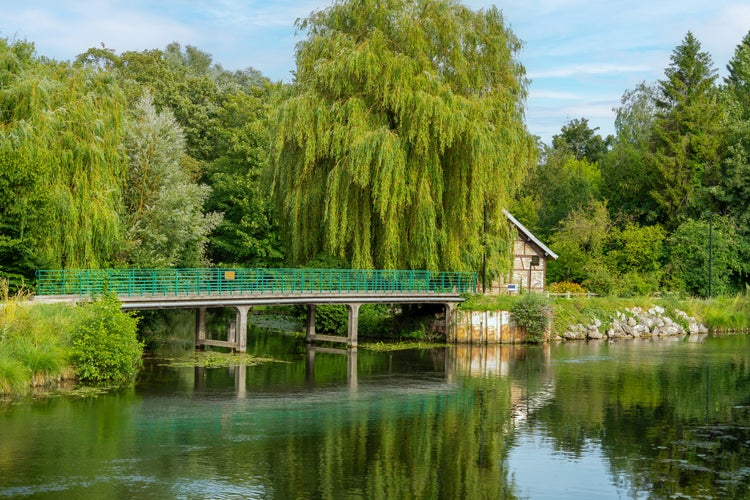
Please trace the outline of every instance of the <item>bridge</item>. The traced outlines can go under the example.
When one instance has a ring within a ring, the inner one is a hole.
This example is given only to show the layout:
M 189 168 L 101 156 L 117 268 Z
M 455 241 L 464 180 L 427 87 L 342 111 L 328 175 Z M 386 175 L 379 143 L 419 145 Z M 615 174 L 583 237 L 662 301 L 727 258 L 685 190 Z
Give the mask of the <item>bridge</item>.
M 124 310 L 145 310 L 179 308 L 196 309 L 196 346 L 214 345 L 245 352 L 247 343 L 247 316 L 252 307 L 264 305 L 286 305 L 301 304 L 307 306 L 306 338 L 309 343 L 320 341 L 346 343 L 351 349 L 357 346 L 359 309 L 362 304 L 377 303 L 393 304 L 412 303 L 437 303 L 445 306 L 446 329 L 449 325 L 454 306 L 464 300 L 462 294 L 476 292 L 477 274 L 470 272 L 444 272 L 387 270 L 225 268 L 134 269 L 133 268 L 93 270 L 37 270 L 36 301 L 68 301 L 87 300 L 108 293 L 116 294 Z M 316 334 L 315 329 L 316 305 L 343 304 L 349 309 L 347 336 Z M 235 323 L 229 325 L 226 340 L 207 339 L 205 325 L 206 309 L 232 306 L 236 311 Z

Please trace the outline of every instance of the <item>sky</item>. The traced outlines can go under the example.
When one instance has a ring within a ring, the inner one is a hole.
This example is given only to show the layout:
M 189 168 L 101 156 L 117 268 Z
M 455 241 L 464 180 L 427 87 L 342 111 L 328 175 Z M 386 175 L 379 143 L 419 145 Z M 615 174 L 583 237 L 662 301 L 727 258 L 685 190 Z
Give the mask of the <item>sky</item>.
M 518 56 L 531 81 L 526 106 L 526 120 L 529 131 L 547 143 L 571 120 L 584 118 L 603 135 L 614 133 L 614 108 L 619 107 L 622 94 L 642 82 L 653 83 L 663 78 L 673 52 L 690 30 L 710 55 L 721 78 L 736 47 L 750 30 L 750 0 L 504 0 L 462 0 L 463 4 L 475 10 L 494 5 L 503 12 L 504 20 L 524 45 Z M 89 48 L 104 45 L 118 53 L 132 50 L 163 49 L 171 42 L 193 46 L 212 55 L 213 61 L 228 70 L 255 68 L 274 81 L 290 82 L 294 64 L 294 46 L 305 35 L 295 30 L 295 20 L 330 6 L 329 0 L 1 0 L 0 38 L 34 41 L 37 54 L 60 60 L 71 60 Z

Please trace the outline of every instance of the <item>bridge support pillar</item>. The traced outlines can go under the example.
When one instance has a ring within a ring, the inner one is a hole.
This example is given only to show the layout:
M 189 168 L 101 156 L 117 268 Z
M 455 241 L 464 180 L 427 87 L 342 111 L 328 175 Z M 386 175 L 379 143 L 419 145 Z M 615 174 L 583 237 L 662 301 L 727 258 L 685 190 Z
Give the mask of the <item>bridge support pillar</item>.
M 455 342 L 455 333 L 452 327 L 452 320 L 453 312 L 455 308 L 455 304 L 451 303 L 445 303 L 445 328 L 446 342 Z
M 206 307 L 201 307 L 196 310 L 195 342 L 195 347 L 203 346 L 206 338 Z
M 360 303 L 351 303 L 346 305 L 349 312 L 348 325 L 347 346 L 350 348 L 356 348 L 358 341 L 358 321 L 359 309 L 361 305 Z
M 316 308 L 316 304 L 307 304 L 307 314 L 306 337 L 306 341 L 308 344 L 312 343 L 315 335 L 315 326 Z
M 242 305 L 234 306 L 237 312 L 236 318 L 235 343 L 235 348 L 237 352 L 246 352 L 247 346 L 248 311 L 252 309 L 252 306 Z

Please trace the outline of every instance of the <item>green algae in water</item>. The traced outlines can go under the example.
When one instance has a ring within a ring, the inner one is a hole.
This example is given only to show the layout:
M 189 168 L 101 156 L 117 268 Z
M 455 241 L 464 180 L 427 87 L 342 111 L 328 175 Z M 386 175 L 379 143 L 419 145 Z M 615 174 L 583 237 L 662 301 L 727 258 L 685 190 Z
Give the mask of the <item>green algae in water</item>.
M 287 363 L 286 361 L 278 360 L 273 358 L 256 356 L 242 353 L 237 354 L 233 353 L 212 352 L 197 352 L 192 356 L 188 358 L 161 358 L 158 363 L 161 366 L 167 366 L 179 368 L 189 367 L 222 368 L 236 366 L 254 366 L 266 363 Z

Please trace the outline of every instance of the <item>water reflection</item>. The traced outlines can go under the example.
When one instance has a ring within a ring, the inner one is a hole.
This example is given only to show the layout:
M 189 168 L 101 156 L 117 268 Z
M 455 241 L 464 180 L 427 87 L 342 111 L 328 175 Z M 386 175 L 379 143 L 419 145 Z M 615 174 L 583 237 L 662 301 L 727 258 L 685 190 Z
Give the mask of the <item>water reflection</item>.
M 356 392 L 358 379 L 357 374 L 357 349 L 343 349 L 323 347 L 307 345 L 305 378 L 307 386 L 311 388 L 315 386 L 315 364 L 316 354 L 339 356 L 344 356 L 347 362 L 346 379 L 347 385 L 350 391 Z
M 750 342 L 747 337 L 705 338 L 702 343 L 663 341 L 575 343 L 540 346 L 469 346 L 396 352 L 308 350 L 295 339 L 266 336 L 253 339 L 247 347 L 257 354 L 286 353 L 285 362 L 229 368 L 174 368 L 150 364 L 136 389 L 88 399 L 61 398 L 6 407 L 0 415 L 0 496 L 120 497 L 397 498 L 626 498 L 750 498 Z

